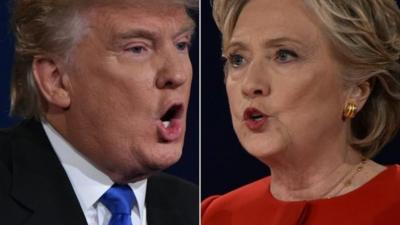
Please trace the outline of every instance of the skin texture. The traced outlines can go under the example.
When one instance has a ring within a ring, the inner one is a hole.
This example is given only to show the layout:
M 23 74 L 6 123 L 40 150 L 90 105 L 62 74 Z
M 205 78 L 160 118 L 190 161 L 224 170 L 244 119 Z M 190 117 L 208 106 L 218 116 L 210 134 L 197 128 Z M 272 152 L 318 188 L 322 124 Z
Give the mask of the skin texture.
M 192 76 L 192 69 L 188 53 L 188 47 L 194 26 L 193 21 L 186 15 L 185 7 L 155 0 L 128 5 L 99 5 L 91 8 L 83 13 L 85 17 L 88 29 L 72 52 L 72 63 L 67 65 L 53 59 L 43 58 L 35 61 L 35 77 L 48 104 L 46 118 L 73 146 L 116 182 L 123 183 L 140 179 L 147 176 L 153 172 L 170 166 L 180 158 L 183 144 L 186 122 L 186 116 Z M 159 132 L 160 119 L 173 104 L 182 104 L 183 110 L 180 120 L 180 135 L 176 140 L 170 141 L 163 140 Z
M 272 178 L 271 190 L 275 197 L 285 200 L 310 199 L 318 198 L 336 188 L 336 183 L 345 176 L 349 176 L 360 161 L 361 155 L 350 147 L 346 140 L 349 135 L 349 119 L 343 119 L 343 110 L 347 102 L 355 102 L 360 110 L 370 94 L 370 87 L 368 81 L 348 88 L 343 82 L 342 65 L 334 57 L 334 53 L 318 22 L 318 18 L 312 14 L 303 1 L 287 0 L 280 1 L 266 0 L 252 0 L 244 8 L 239 17 L 231 39 L 226 45 L 224 55 L 229 59 L 225 69 L 227 74 L 226 85 L 234 129 L 241 143 L 248 152 L 265 163 L 271 168 Z M 262 128 L 256 131 L 249 129 L 243 119 L 243 115 L 247 107 L 254 107 L 269 117 Z

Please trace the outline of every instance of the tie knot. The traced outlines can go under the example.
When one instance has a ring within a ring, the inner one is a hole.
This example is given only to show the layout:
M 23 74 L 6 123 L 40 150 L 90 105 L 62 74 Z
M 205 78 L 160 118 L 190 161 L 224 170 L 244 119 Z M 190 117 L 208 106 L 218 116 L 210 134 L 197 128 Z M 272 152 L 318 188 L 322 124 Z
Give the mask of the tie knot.
M 131 214 L 131 212 L 133 205 L 136 200 L 133 192 L 131 188 L 127 185 L 122 185 L 114 184 L 107 192 L 103 194 L 104 195 L 100 198 L 100 202 L 105 205 L 105 206 L 113 215 L 116 214 Z

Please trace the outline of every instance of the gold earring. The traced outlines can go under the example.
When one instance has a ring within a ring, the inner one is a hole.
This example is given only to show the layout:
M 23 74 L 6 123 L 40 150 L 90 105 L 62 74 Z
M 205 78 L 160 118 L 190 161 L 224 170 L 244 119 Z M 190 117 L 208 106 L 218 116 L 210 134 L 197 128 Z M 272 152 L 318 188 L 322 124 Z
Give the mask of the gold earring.
M 357 110 L 357 105 L 354 103 L 350 102 L 346 104 L 345 108 L 343 113 L 345 118 L 350 118 L 350 119 L 355 117 Z

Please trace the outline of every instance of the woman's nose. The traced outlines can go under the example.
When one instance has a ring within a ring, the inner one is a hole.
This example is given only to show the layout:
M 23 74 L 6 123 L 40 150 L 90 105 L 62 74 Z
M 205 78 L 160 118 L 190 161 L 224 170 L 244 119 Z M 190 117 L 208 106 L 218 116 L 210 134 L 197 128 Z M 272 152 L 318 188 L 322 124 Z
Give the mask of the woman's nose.
M 268 95 L 270 91 L 270 84 L 269 80 L 270 78 L 266 69 L 264 69 L 262 65 L 258 64 L 253 64 L 255 65 L 250 65 L 244 76 L 242 87 L 242 92 L 244 96 L 251 98 L 259 97 Z

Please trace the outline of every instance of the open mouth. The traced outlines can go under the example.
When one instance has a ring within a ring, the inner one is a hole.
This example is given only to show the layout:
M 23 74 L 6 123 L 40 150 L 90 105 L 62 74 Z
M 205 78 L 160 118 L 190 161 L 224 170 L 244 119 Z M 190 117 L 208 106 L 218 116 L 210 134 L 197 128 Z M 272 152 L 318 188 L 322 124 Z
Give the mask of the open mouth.
M 264 125 L 267 121 L 268 116 L 263 113 L 257 109 L 255 108 L 247 108 L 244 113 L 243 116 L 244 121 L 248 128 L 252 130 L 260 130 Z
M 259 121 L 263 119 L 264 115 L 260 113 L 254 113 L 250 115 L 249 118 L 250 119 L 255 121 Z
M 263 118 L 267 116 L 266 115 L 258 110 L 259 109 L 253 108 L 247 108 L 244 113 L 244 120 L 248 120 L 259 121 L 263 119 Z
M 176 105 L 172 105 L 164 114 L 160 119 L 164 128 L 168 128 L 171 126 L 171 122 L 173 119 L 177 119 L 181 117 L 183 110 L 183 105 L 181 104 L 174 104 Z
M 184 129 L 183 130 L 184 125 L 184 121 L 182 121 L 182 117 L 184 113 L 184 105 L 182 104 L 174 104 L 168 108 L 166 112 L 162 115 L 158 123 L 157 128 L 160 143 L 169 143 L 174 142 L 180 139 L 183 135 Z

